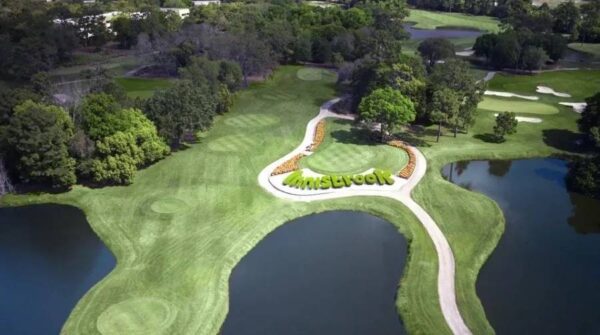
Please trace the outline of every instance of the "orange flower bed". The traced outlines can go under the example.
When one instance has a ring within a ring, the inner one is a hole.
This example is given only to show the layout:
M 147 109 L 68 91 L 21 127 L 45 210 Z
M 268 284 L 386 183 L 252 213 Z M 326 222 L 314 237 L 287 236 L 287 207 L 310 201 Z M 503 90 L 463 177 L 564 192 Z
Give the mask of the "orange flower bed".
M 398 176 L 402 178 L 407 179 L 413 174 L 415 168 L 416 162 L 416 157 L 411 149 L 404 142 L 397 140 L 393 140 L 386 143 L 389 145 L 406 151 L 409 157 L 409 161 L 407 165 L 398 173 Z
M 315 129 L 315 133 L 313 138 L 313 142 L 309 148 L 308 150 L 311 151 L 315 151 L 320 145 L 323 141 L 325 136 L 325 131 L 326 121 L 324 120 L 320 120 L 317 124 Z
M 302 154 L 298 154 L 282 164 L 275 169 L 271 174 L 271 176 L 282 174 L 289 172 L 295 171 L 299 169 L 298 161 L 305 156 Z

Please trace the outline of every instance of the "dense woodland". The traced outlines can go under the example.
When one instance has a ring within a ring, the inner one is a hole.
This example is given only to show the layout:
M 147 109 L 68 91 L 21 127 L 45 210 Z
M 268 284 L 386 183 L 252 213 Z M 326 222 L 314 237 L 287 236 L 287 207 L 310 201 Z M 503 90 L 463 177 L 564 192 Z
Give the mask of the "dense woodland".
M 160 11 L 158 5 L 177 7 L 190 5 L 185 1 L 100 1 L 90 6 L 77 1 L 45 2 L 26 0 L 17 2 L 3 0 L 0 15 L 0 80 L 11 85 L 0 84 L 0 191 L 11 191 L 10 179 L 20 184 L 65 189 L 78 182 L 97 186 L 132 183 L 137 169 L 145 167 L 194 141 L 195 132 L 209 129 L 216 115 L 226 113 L 232 105 L 235 92 L 246 87 L 250 81 L 264 79 L 280 64 L 319 63 L 338 70 L 338 86 L 351 97 L 336 107 L 344 111 L 358 112 L 363 122 L 381 124 L 380 138 L 384 141 L 399 127 L 414 121 L 438 126 L 438 139 L 443 127 L 455 134 L 468 131 L 475 121 L 477 108 L 486 85 L 471 76 L 468 62 L 455 58 L 453 44 L 444 40 L 425 40 L 419 47 L 420 56 L 402 54 L 402 42 L 408 37 L 401 25 L 409 10 L 404 0 L 359 1 L 323 8 L 289 1 L 251 2 L 193 7 L 189 16 L 183 19 L 173 12 Z M 477 40 L 474 50 L 496 68 L 511 67 L 530 70 L 539 68 L 548 60 L 560 60 L 568 39 L 596 40 L 597 36 L 585 29 L 590 11 L 574 22 L 561 12 L 567 4 L 554 10 L 511 2 L 502 17 L 507 27 L 500 34 L 485 34 Z M 81 74 L 89 85 L 77 92 L 67 92 L 68 101 L 58 101 L 51 90 L 52 80 L 48 72 L 71 60 L 76 50 L 97 51 L 108 47 L 134 51 L 147 65 L 144 69 L 177 79 L 173 87 L 158 91 L 149 99 L 130 99 L 102 67 Z M 128 13 L 112 19 L 109 29 L 100 13 L 117 9 Z M 466 3 L 451 10 L 466 10 Z M 596 2 L 587 4 L 597 12 Z

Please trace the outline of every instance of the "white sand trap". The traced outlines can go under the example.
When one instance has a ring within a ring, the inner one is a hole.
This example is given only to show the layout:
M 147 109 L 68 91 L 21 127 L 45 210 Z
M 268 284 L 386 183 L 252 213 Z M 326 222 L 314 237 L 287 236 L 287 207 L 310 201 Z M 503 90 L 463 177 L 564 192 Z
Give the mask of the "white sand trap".
M 529 100 L 539 100 L 539 97 L 535 96 L 526 96 L 513 93 L 509 92 L 495 91 L 485 90 L 484 95 L 496 96 L 503 97 L 508 97 L 506 98 L 514 97 Z
M 519 122 L 534 123 L 541 123 L 542 121 L 542 119 L 535 117 L 524 117 L 516 116 L 516 120 Z M 498 113 L 497 113 L 493 115 L 498 117 Z
M 572 96 L 571 95 L 567 93 L 557 92 L 552 89 L 552 88 L 544 86 L 537 86 L 536 91 L 538 93 L 547 94 L 551 94 L 558 97 L 564 97 L 568 98 Z
M 561 102 L 558 104 L 562 105 L 572 107 L 575 112 L 578 113 L 582 113 L 585 109 L 587 107 L 587 103 L 583 102 L 576 103 L 566 102 Z
M 462 51 L 458 51 L 454 53 L 458 56 L 466 57 L 469 57 L 473 55 L 474 55 L 475 51 L 471 48 L 467 48 Z

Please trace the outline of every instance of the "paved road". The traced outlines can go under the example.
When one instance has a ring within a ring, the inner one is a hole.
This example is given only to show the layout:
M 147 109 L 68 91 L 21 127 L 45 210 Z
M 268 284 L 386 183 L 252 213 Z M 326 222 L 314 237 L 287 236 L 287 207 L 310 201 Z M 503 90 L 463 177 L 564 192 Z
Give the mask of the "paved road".
M 443 315 L 449 327 L 454 334 L 471 334 L 460 313 L 457 305 L 455 293 L 455 261 L 450 245 L 440 229 L 428 213 L 411 198 L 411 191 L 419 182 L 426 173 L 427 163 L 422 153 L 415 147 L 410 148 L 416 156 L 416 165 L 414 173 L 400 190 L 394 191 L 364 190 L 353 190 L 352 188 L 332 190 L 328 193 L 321 193 L 313 196 L 289 194 L 273 186 L 269 178 L 272 171 L 279 165 L 298 154 L 303 152 L 312 142 L 316 126 L 319 121 L 327 117 L 335 118 L 354 119 L 352 115 L 342 115 L 331 112 L 330 107 L 340 99 L 336 98 L 327 102 L 321 106 L 319 114 L 308 122 L 304 139 L 296 149 L 267 166 L 258 176 L 258 182 L 265 190 L 277 197 L 295 201 L 311 201 L 356 196 L 381 196 L 391 198 L 401 202 L 413 212 L 423 225 L 433 241 L 438 257 L 438 294 Z

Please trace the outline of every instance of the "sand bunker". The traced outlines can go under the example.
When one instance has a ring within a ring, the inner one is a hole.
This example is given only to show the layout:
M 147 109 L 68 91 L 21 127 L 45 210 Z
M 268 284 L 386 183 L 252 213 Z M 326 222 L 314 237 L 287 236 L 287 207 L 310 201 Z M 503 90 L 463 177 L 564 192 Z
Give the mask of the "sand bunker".
M 473 55 L 474 55 L 475 51 L 470 48 L 468 48 L 461 51 L 456 52 L 454 53 L 458 56 L 466 57 L 469 57 Z
M 568 102 L 561 102 L 558 104 L 562 105 L 572 107 L 575 112 L 578 113 L 582 113 L 585 109 L 587 105 L 587 103 L 583 102 L 574 103 Z
M 509 97 L 514 97 L 529 100 L 539 100 L 539 97 L 535 96 L 526 96 L 513 93 L 510 92 L 494 91 L 487 90 L 483 93 L 486 95 L 504 97 L 511 98 Z
M 537 123 L 541 123 L 542 121 L 542 119 L 535 117 L 525 117 L 517 116 L 516 119 L 518 122 Z M 498 113 L 497 113 L 493 115 L 498 117 Z
M 558 97 L 564 97 L 568 98 L 572 96 L 571 95 L 567 93 L 557 92 L 552 89 L 552 88 L 544 86 L 537 86 L 536 91 L 538 93 L 547 94 L 551 94 Z

